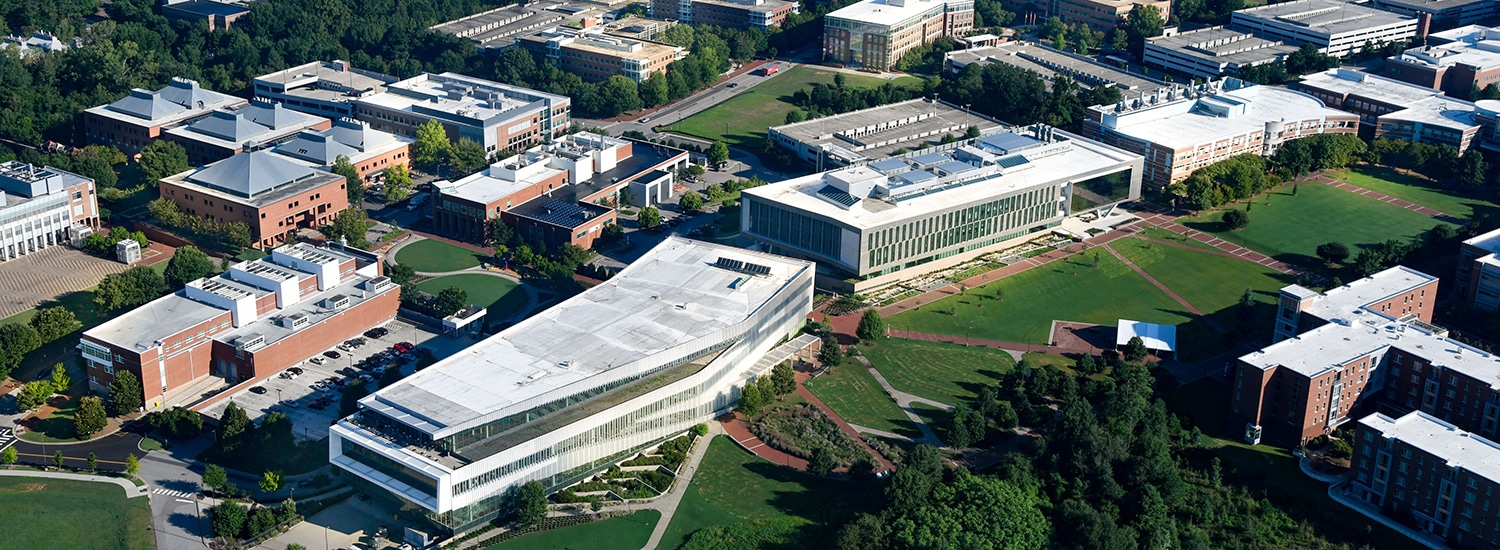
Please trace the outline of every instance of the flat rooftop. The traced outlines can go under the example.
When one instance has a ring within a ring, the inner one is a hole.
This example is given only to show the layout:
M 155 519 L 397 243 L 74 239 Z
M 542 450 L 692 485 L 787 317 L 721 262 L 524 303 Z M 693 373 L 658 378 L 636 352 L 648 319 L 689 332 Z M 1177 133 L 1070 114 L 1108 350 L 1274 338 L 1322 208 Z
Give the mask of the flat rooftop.
M 1475 25 L 1434 34 L 1429 36 L 1429 44 L 1420 48 L 1409 49 L 1398 55 L 1389 58 L 1391 62 L 1433 68 L 1463 65 L 1475 67 L 1483 70 L 1500 66 L 1500 28 L 1488 28 Z
M 346 61 L 315 61 L 280 71 L 256 77 L 255 82 L 259 84 L 273 84 L 282 86 L 286 95 L 332 102 L 346 102 L 361 96 L 384 91 L 387 84 L 397 81 L 396 77 L 354 68 Z
M 1415 18 L 1339 0 L 1294 0 L 1294 1 L 1244 9 L 1233 12 L 1231 25 L 1238 19 L 1249 17 L 1269 21 L 1282 25 L 1305 28 L 1310 31 L 1333 35 L 1361 32 L 1376 28 L 1405 23 L 1415 24 Z
M 218 315 L 229 315 L 229 311 L 187 298 L 181 290 L 142 305 L 128 312 L 88 330 L 84 334 L 94 339 L 139 352 L 152 348 L 155 342 L 172 336 Z
M 812 263 L 736 248 L 670 236 L 612 278 L 360 401 L 362 405 L 438 438 L 568 396 L 648 372 L 657 362 L 643 360 L 667 353 L 692 353 L 682 347 L 745 321 L 800 273 L 813 268 Z M 767 274 L 753 276 L 715 266 L 720 257 L 766 266 Z
M 728 0 L 693 0 L 693 3 L 698 3 L 732 7 L 746 10 L 752 12 L 771 12 L 796 2 L 789 0 L 748 0 L 744 1 Z
M 1217 140 L 1265 129 L 1265 123 L 1271 121 L 1294 121 L 1324 117 L 1351 117 L 1350 113 L 1328 107 L 1311 95 L 1282 88 L 1249 84 L 1233 79 L 1208 83 L 1202 92 L 1192 88 L 1173 88 L 1174 97 L 1151 102 L 1151 97 L 1127 98 L 1120 104 L 1090 107 L 1096 110 L 1103 110 L 1107 127 L 1119 133 L 1175 149 L 1189 148 Z
M 1058 73 L 1066 74 L 1078 81 L 1080 85 L 1087 87 L 1110 85 L 1126 90 L 1153 89 L 1163 85 L 1160 81 L 1129 73 L 1094 61 L 1090 59 L 1061 52 L 1045 46 L 1026 42 L 1013 42 L 994 46 L 955 50 L 946 55 L 957 66 L 978 63 L 985 65 L 992 63 L 1001 63 L 1036 72 L 1048 80 L 1052 80 Z
M 1349 315 L 1373 303 L 1383 301 L 1395 296 L 1401 295 L 1422 286 L 1438 280 L 1438 278 L 1403 266 L 1397 266 L 1324 292 L 1303 311 L 1325 320 Z M 1292 285 L 1299 289 L 1303 287 Z
M 1500 228 L 1465 240 L 1464 239 L 1463 244 L 1475 247 L 1493 254 L 1500 254 Z
M 361 102 L 386 108 L 422 114 L 434 113 L 445 118 L 481 124 L 520 114 L 520 109 L 537 108 L 539 100 L 548 100 L 560 105 L 570 104 L 567 97 L 451 73 L 444 73 L 439 75 L 425 74 L 390 84 L 385 92 L 361 98 Z
M 574 6 L 564 2 L 542 1 L 527 4 L 506 6 L 429 27 L 432 31 L 449 34 L 469 39 L 481 47 L 502 48 L 511 44 L 522 35 L 545 27 L 560 25 L 570 20 L 576 20 L 585 16 L 602 14 L 604 10 L 596 6 Z
M 220 331 L 213 339 L 223 342 L 232 342 L 238 338 L 246 336 L 258 336 L 264 338 L 264 345 L 271 345 L 307 328 L 289 328 L 276 323 L 280 318 L 295 315 L 303 315 L 310 325 L 319 323 L 390 292 L 399 292 L 400 285 L 391 284 L 378 291 L 365 290 L 362 285 L 375 277 L 353 275 L 335 286 L 303 297 L 297 302 L 286 307 L 274 310 L 271 314 L 261 316 L 256 321 L 228 331 Z M 347 298 L 349 304 L 336 310 L 323 306 L 324 300 L 336 296 Z M 319 248 L 318 252 L 338 252 L 331 249 Z M 281 269 L 292 270 L 287 267 L 278 265 Z M 298 271 L 298 277 L 305 275 Z
M 1298 84 L 1346 95 L 1354 95 L 1388 104 L 1407 107 L 1381 116 L 1382 119 L 1406 120 L 1442 126 L 1461 131 L 1479 127 L 1474 118 L 1475 107 L 1473 103 L 1448 97 L 1441 91 L 1385 77 L 1348 69 L 1332 69 L 1303 76 Z
M 827 17 L 856 21 L 868 24 L 890 26 L 935 9 L 941 11 L 949 0 L 864 0 L 826 14 Z M 963 0 L 951 0 L 955 3 L 963 3 Z
M 1385 437 L 1401 441 L 1443 460 L 1447 467 L 1464 469 L 1488 480 L 1500 482 L 1500 445 L 1466 431 L 1421 411 L 1415 411 L 1395 419 L 1381 413 L 1376 413 L 1358 420 L 1360 424 L 1376 431 Z
M 1324 325 L 1241 357 L 1242 361 L 1262 369 L 1277 367 L 1287 368 L 1304 376 L 1313 377 L 1338 368 L 1343 364 L 1368 355 L 1382 355 L 1391 348 L 1396 348 L 1429 362 L 1434 366 L 1452 370 L 1489 383 L 1492 389 L 1500 389 L 1500 358 L 1446 337 L 1446 331 L 1416 323 L 1396 321 L 1369 310 L 1361 309 Z
M 1054 131 L 1055 140 L 1044 142 L 1027 133 L 1002 132 L 960 142 L 956 149 L 938 153 L 921 151 L 870 163 L 790 179 L 743 191 L 748 195 L 833 219 L 860 231 L 923 216 L 960 205 L 1002 196 L 1045 185 L 1055 185 L 1078 176 L 1118 167 L 1122 169 L 1140 156 L 1083 138 Z M 880 193 L 880 188 L 888 189 L 894 199 L 870 198 Z M 843 187 L 862 189 L 854 193 L 841 191 Z
M 592 32 L 564 27 L 552 27 L 524 37 L 520 39 L 548 45 L 555 43 L 564 48 L 602 56 L 638 60 L 645 60 L 668 53 L 684 51 L 682 47 L 663 43 L 615 35 L 602 32 Z
M 803 143 L 815 145 L 827 143 L 857 151 L 869 158 L 882 158 L 899 148 L 912 149 L 913 144 L 939 140 L 943 135 L 924 135 L 947 128 L 957 136 L 961 136 L 967 127 L 976 126 L 982 131 L 1005 127 L 1005 124 L 974 111 L 968 111 L 943 102 L 924 99 L 914 99 L 906 101 L 775 127 L 773 129 Z M 908 120 L 908 122 L 877 131 L 867 130 L 897 120 Z
M 1493 2 L 1495 0 L 1378 0 L 1377 4 L 1405 7 L 1414 11 L 1433 13 L 1445 10 L 1454 9 L 1473 4 Z
M 1298 51 L 1297 47 L 1285 44 L 1279 41 L 1263 39 L 1250 34 L 1223 27 L 1211 27 L 1181 33 L 1168 37 L 1147 38 L 1150 45 L 1192 56 L 1212 59 L 1218 62 L 1242 65 L 1259 63 L 1269 59 L 1277 59 Z

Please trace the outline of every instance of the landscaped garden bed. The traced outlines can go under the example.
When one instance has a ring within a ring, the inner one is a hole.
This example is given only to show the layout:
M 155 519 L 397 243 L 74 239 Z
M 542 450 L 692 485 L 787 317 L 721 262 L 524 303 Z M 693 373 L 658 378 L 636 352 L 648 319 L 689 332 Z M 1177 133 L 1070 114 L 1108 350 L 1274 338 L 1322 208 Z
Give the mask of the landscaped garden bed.
M 819 447 L 830 451 L 842 467 L 869 455 L 858 442 L 843 432 L 838 425 L 817 407 L 807 403 L 797 403 L 787 406 L 770 408 L 754 419 L 749 426 L 750 431 L 771 447 L 800 458 L 809 459 Z

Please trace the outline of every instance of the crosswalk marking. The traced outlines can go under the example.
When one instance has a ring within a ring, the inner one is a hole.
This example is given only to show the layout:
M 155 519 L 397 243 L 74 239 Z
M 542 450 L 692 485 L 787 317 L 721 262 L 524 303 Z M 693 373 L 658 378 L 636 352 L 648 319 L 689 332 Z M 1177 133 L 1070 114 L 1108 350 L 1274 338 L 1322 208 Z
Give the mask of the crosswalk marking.
M 190 498 L 195 496 L 195 493 L 185 491 L 173 490 L 162 488 L 156 488 L 152 493 L 182 498 Z
M 16 441 L 16 437 L 11 429 L 7 428 L 0 428 L 0 451 L 10 446 Z

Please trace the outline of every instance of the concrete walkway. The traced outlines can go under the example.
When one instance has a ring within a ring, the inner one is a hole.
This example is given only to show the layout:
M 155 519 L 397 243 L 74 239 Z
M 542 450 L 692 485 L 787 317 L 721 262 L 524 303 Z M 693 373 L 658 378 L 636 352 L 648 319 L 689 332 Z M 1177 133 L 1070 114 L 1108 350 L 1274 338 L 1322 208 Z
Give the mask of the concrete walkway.
M 693 478 L 713 438 L 723 433 L 715 423 L 710 423 L 710 433 L 698 439 L 684 464 L 679 468 L 677 480 L 673 483 L 670 490 L 647 506 L 639 509 L 654 509 L 660 512 L 661 516 L 643 550 L 654 550 L 659 544 Z
M 1318 481 L 1331 484 L 1340 482 L 1344 479 L 1343 476 L 1330 474 L 1319 473 L 1312 467 L 1309 455 L 1299 456 L 1299 466 L 1304 474 Z
M 1117 251 L 1108 245 L 1102 246 L 1115 257 L 1164 293 L 1184 307 L 1187 311 L 1204 320 L 1207 324 L 1218 332 L 1225 333 L 1225 329 L 1166 285 L 1162 283 Z
M 912 403 L 917 402 L 947 410 L 953 409 L 950 406 L 897 390 L 869 362 L 863 355 L 855 357 L 872 375 L 886 393 L 894 400 L 910 420 L 915 423 L 922 435 L 922 439 L 916 442 L 929 444 L 941 448 L 945 446 L 921 417 L 915 413 L 912 407 Z
M 1381 514 L 1379 509 L 1348 494 L 1344 490 L 1346 483 L 1339 483 L 1330 486 L 1327 492 L 1328 496 L 1335 501 L 1348 507 L 1370 519 L 1380 523 L 1406 536 L 1413 541 L 1433 550 L 1449 550 L 1445 542 L 1430 534 L 1410 528 Z
M 849 425 L 857 431 L 866 434 L 873 435 L 885 438 L 911 442 L 916 443 L 921 443 L 924 441 L 919 441 L 908 436 L 897 434 L 891 432 L 854 424 Z
M 106 483 L 110 483 L 120 486 L 125 492 L 127 498 L 146 497 L 149 492 L 149 487 L 137 486 L 130 481 L 122 478 L 96 475 L 24 470 L 0 470 L 0 476 L 44 478 Z

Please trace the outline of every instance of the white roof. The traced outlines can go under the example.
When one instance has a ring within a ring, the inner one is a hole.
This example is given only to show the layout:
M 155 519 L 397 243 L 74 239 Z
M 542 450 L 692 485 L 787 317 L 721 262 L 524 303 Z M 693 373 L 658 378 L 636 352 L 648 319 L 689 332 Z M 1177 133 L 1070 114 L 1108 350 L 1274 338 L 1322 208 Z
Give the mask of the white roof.
M 877 25 L 894 25 L 915 16 L 934 10 L 942 11 L 947 3 L 967 3 L 968 0 L 899 0 L 865 0 L 828 13 L 826 17 L 857 21 Z
M 1161 350 L 1177 352 L 1176 326 L 1156 324 L 1120 319 L 1117 328 L 1117 346 L 1126 346 L 1133 337 L 1140 337 L 1148 350 Z
M 1296 27 L 1312 32 L 1332 35 L 1364 31 L 1407 22 L 1415 24 L 1415 17 L 1384 11 L 1363 5 L 1337 0 L 1294 0 L 1294 1 L 1249 8 L 1235 11 L 1231 18 L 1231 26 L 1237 19 L 1246 17 L 1263 20 L 1282 27 Z
M 1090 109 L 1103 110 L 1107 127 L 1118 133 L 1174 149 L 1184 149 L 1264 129 L 1268 121 L 1296 121 L 1332 117 L 1352 117 L 1356 115 L 1325 106 L 1321 100 L 1307 94 L 1277 87 L 1249 85 L 1238 89 L 1225 89 L 1214 94 L 1195 97 L 1180 96 L 1176 99 L 1117 113 L 1114 106 L 1095 106 Z M 1225 116 L 1223 112 L 1237 110 L 1243 106 L 1243 112 Z M 1136 100 L 1127 97 L 1124 103 L 1128 104 Z M 1115 123 L 1108 122 L 1113 114 Z
M 1500 482 L 1500 445 L 1466 431 L 1421 411 L 1415 411 L 1398 418 L 1392 418 L 1384 414 L 1376 413 L 1359 420 L 1360 424 L 1377 431 L 1384 437 L 1401 441 L 1444 460 L 1448 467 L 1466 470 L 1491 481 Z
M 608 280 L 362 400 L 361 404 L 438 437 L 633 376 L 660 365 L 652 356 L 689 353 L 683 346 L 728 329 L 748 318 L 799 274 L 813 268 L 813 263 L 672 236 Z M 769 274 L 754 277 L 713 265 L 721 257 L 768 266 Z M 721 343 L 699 341 L 699 346 Z
M 1325 320 L 1348 315 L 1373 303 L 1381 301 L 1400 295 L 1437 280 L 1439 278 L 1402 266 L 1397 266 L 1327 291 L 1303 311 Z M 1296 285 L 1287 288 L 1303 288 Z

